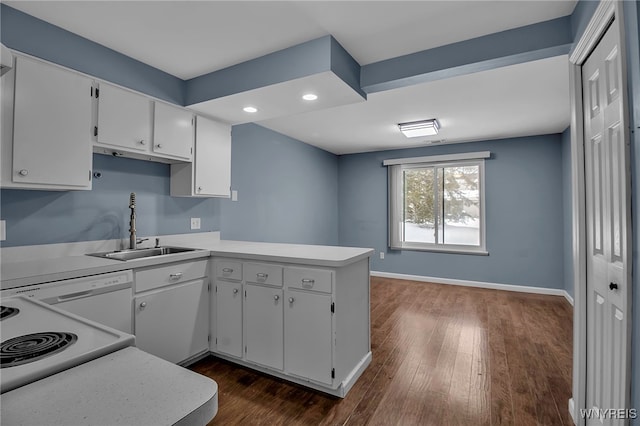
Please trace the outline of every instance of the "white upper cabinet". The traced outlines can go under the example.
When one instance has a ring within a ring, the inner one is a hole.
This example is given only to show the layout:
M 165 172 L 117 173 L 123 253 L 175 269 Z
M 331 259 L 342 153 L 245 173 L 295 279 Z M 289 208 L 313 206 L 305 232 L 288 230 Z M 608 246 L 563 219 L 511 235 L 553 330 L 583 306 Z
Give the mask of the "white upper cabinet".
M 148 151 L 151 143 L 152 101 L 148 98 L 138 94 L 103 83 L 97 88 L 98 92 L 97 129 L 93 130 L 98 144 L 138 151 Z
M 92 146 L 91 148 L 91 80 L 78 74 L 41 62 L 22 57 L 16 58 L 13 121 L 13 140 L 3 136 L 3 172 L 2 187 L 35 189 L 37 188 L 58 190 L 67 189 L 91 189 Z M 3 111 L 3 120 L 6 116 L 7 111 Z M 8 74 L 2 78 L 13 78 Z
M 194 127 L 194 116 L 190 111 L 159 102 L 155 102 L 153 142 L 153 152 L 156 153 L 179 158 L 187 161 L 191 161 L 193 153 Z
M 223 197 L 230 197 L 231 174 L 231 129 L 229 125 L 210 120 L 203 117 L 198 117 L 197 126 L 197 160 L 195 164 L 195 181 L 194 188 L 196 194 Z
M 196 122 L 195 153 L 193 163 L 185 164 L 172 164 L 171 169 L 171 196 L 208 197 L 230 197 L 231 173 L 231 125 L 217 122 L 197 115 Z

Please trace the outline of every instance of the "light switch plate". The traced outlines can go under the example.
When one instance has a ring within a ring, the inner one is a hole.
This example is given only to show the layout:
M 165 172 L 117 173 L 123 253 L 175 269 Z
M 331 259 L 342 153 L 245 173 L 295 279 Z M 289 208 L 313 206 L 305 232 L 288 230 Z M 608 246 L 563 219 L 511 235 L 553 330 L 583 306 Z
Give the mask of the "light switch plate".
M 231 201 L 238 201 L 238 191 L 236 190 L 232 190 L 231 195 Z
M 201 228 L 201 219 L 199 218 L 191 218 L 191 228 L 192 230 L 196 230 Z
M 0 241 L 5 241 L 6 239 L 6 221 L 4 220 L 0 220 Z

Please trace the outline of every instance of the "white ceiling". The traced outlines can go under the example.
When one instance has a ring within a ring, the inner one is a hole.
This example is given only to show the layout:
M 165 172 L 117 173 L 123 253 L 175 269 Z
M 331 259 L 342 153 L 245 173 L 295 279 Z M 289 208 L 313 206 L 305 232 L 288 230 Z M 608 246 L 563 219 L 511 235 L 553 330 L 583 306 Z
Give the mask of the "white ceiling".
M 577 0 L 525 1 L 205 1 L 2 1 L 8 5 L 120 52 L 183 79 L 191 78 L 329 34 L 333 35 L 348 52 L 362 65 L 492 33 L 568 15 L 573 11 Z M 562 131 L 569 123 L 568 89 L 566 61 L 564 57 L 489 71 L 370 95 L 367 102 L 296 115 L 294 119 L 271 119 L 261 124 L 293 137 L 336 153 L 384 149 L 407 145 L 408 140 L 390 130 L 400 121 L 437 117 L 443 125 L 442 137 L 450 141 L 498 138 Z M 476 117 L 486 116 L 481 123 Z
M 555 57 L 398 89 L 370 94 L 366 102 L 336 107 L 308 113 L 262 121 L 258 124 L 338 154 L 422 146 L 429 142 L 462 142 L 563 132 L 568 125 L 570 118 L 568 56 Z M 436 117 L 441 125 L 440 133 L 435 137 L 406 138 L 398 130 L 397 123 L 414 121 Z

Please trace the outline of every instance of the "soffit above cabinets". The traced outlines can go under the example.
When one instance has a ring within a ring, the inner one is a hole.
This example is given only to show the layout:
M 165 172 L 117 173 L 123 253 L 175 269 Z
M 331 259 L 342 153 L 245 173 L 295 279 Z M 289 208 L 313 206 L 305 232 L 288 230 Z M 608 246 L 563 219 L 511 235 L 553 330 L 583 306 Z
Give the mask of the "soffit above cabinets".
M 360 152 L 426 145 L 426 140 L 409 141 L 398 132 L 397 123 L 436 117 L 442 125 L 439 139 L 455 142 L 504 138 L 561 132 L 569 125 L 568 66 L 566 55 L 572 43 L 571 23 L 576 0 L 536 1 L 367 1 L 349 2 L 201 1 L 141 1 L 119 2 L 67 1 L 2 1 L 3 40 L 10 48 L 54 62 L 232 124 L 253 122 L 336 154 Z M 320 96 L 315 102 L 303 102 L 300 97 L 309 90 Z M 250 115 L 241 109 L 253 105 L 259 111 Z M 59 49 L 67 44 L 81 49 Z
M 199 113 L 215 117 L 231 124 L 238 124 L 263 121 L 280 117 L 284 120 L 295 120 L 294 115 L 316 111 L 365 101 L 365 99 L 331 71 L 325 72 L 222 97 L 190 105 L 189 108 Z M 308 101 L 302 99 L 303 94 L 312 93 L 318 96 L 318 100 Z M 253 106 L 259 110 L 254 113 L 248 113 L 242 110 L 247 106 Z
M 190 1 L 21 1 L 2 0 L 5 4 L 185 80 L 236 64 L 310 40 L 330 34 L 340 42 L 360 64 L 364 65 L 489 34 L 553 19 L 571 14 L 577 0 L 459 1 Z

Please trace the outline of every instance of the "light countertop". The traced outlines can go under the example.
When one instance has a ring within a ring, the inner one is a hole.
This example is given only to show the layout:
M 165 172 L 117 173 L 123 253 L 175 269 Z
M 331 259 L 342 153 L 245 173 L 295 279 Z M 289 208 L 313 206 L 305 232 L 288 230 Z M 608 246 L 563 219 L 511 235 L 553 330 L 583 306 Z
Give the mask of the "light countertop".
M 218 409 L 218 388 L 216 382 L 208 378 L 173 364 L 133 347 L 129 347 L 3 394 L 1 418 L 2 424 L 35 426 L 40 425 L 170 425 L 204 425 L 214 417 Z
M 9 262 L 2 262 L 0 270 L 1 289 L 6 289 L 47 282 L 150 266 L 173 262 L 202 258 L 210 256 L 235 258 L 329 267 L 341 267 L 369 257 L 373 254 L 373 249 L 348 247 L 255 242 L 220 240 L 203 242 L 197 241 L 187 241 L 173 245 L 201 249 L 197 251 L 123 261 L 87 256 L 73 256 Z

